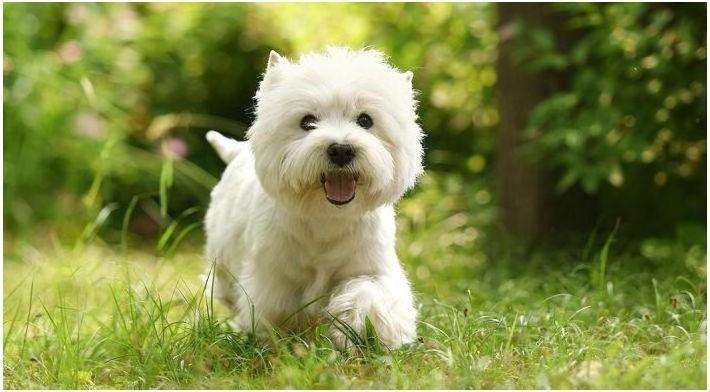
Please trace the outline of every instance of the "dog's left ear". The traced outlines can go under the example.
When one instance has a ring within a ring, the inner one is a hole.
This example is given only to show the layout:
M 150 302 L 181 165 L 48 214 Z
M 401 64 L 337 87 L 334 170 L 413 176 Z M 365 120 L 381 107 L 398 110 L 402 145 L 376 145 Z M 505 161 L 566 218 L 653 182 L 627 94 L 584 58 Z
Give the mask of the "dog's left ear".
M 413 79 L 413 75 L 414 76 L 412 71 L 407 71 L 403 73 L 403 75 L 405 79 L 408 83 L 412 84 Z

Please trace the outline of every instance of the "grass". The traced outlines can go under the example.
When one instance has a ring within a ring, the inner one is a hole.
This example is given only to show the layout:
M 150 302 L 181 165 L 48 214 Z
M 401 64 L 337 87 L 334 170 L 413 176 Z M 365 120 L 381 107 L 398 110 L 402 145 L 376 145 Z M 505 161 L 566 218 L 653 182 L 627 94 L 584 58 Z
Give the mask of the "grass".
M 706 388 L 707 292 L 704 228 L 684 228 L 672 240 L 650 239 L 638 245 L 620 246 L 617 224 L 604 239 L 597 230 L 579 251 L 521 250 L 519 244 L 501 241 L 478 229 L 492 218 L 487 209 L 470 207 L 459 182 L 426 178 L 420 192 L 399 204 L 399 252 L 415 288 L 420 305 L 419 340 L 409 347 L 389 352 L 371 333 L 364 339 L 352 336 L 358 348 L 346 352 L 337 350 L 327 336 L 327 323 L 298 335 L 285 335 L 275 330 L 267 341 L 232 331 L 227 324 L 228 311 L 209 297 L 210 289 L 200 283 L 205 264 L 200 251 L 201 239 L 193 235 L 198 224 L 189 222 L 200 208 L 189 208 L 172 220 L 167 214 L 171 169 L 164 169 L 159 194 L 163 230 L 155 245 L 132 246 L 127 228 L 139 198 L 152 195 L 134 196 L 123 215 L 120 232 L 102 236 L 102 228 L 116 205 L 104 206 L 84 229 L 80 240 L 67 247 L 49 230 L 40 248 L 26 241 L 6 238 L 4 247 L 3 368 L 5 388 L 412 388 Z M 107 244 L 101 238 L 113 238 L 119 244 Z M 337 325 L 349 336 L 348 325 Z
M 200 280 L 203 263 L 197 246 L 184 248 L 168 258 L 128 247 L 125 251 L 98 242 L 82 247 L 67 247 L 56 244 L 39 250 L 26 243 L 6 244 L 4 271 L 4 388 L 526 388 L 706 388 L 706 300 L 705 251 L 703 246 L 674 246 L 671 253 L 627 250 L 619 255 L 611 238 L 577 255 L 561 252 L 482 252 L 484 236 L 453 218 L 423 229 L 414 224 L 401 224 L 400 252 L 414 284 L 421 307 L 418 343 L 393 353 L 366 340 L 362 349 L 344 353 L 335 349 L 327 337 L 325 324 L 299 336 L 274 333 L 270 341 L 254 341 L 248 336 L 231 331 L 224 321 L 227 311 L 204 295 Z

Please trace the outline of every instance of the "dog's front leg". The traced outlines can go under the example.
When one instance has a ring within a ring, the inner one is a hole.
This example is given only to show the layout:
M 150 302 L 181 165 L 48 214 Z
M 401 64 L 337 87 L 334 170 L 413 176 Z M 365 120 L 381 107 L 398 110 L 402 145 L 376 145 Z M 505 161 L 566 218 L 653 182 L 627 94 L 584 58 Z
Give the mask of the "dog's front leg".
M 330 331 L 331 336 L 337 346 L 343 348 L 354 344 L 344 331 L 350 328 L 363 339 L 366 331 L 366 318 L 369 318 L 380 341 L 392 350 L 404 344 L 411 343 L 416 337 L 416 311 L 411 290 L 405 276 L 398 271 L 392 274 L 372 275 L 363 275 L 344 282 L 334 292 L 326 309 L 326 317 L 333 317 L 333 324 Z

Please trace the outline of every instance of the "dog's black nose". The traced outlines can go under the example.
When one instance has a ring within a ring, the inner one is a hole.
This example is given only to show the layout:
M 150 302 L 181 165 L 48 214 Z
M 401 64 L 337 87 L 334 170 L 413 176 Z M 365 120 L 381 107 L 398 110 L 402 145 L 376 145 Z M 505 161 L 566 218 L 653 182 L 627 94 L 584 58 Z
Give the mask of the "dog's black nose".
M 352 145 L 335 143 L 330 145 L 327 149 L 327 153 L 329 158 L 331 162 L 338 166 L 342 167 L 352 161 L 355 156 L 355 150 Z

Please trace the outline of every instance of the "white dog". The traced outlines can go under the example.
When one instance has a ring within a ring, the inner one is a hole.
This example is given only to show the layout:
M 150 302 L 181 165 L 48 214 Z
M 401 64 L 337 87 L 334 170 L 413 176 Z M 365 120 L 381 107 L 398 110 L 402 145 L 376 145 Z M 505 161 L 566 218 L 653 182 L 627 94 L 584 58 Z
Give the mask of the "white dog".
M 331 47 L 322 53 L 304 55 L 298 62 L 292 62 L 272 51 L 264 77 L 257 92 L 256 120 L 248 132 L 248 142 L 238 142 L 211 131 L 206 137 L 228 165 L 220 181 L 211 194 L 211 203 L 205 219 L 207 240 L 206 255 L 211 268 L 215 264 L 214 295 L 224 300 L 235 312 L 233 324 L 244 330 L 257 332 L 269 326 L 298 330 L 324 319 L 333 322 L 330 332 L 335 344 L 343 348 L 349 344 L 342 327 L 344 323 L 362 336 L 369 318 L 380 340 L 392 349 L 416 339 L 416 310 L 410 285 L 395 253 L 395 219 L 393 206 L 414 183 L 422 171 L 422 132 L 417 122 L 415 94 L 412 87 L 412 72 L 397 72 L 378 51 Z

